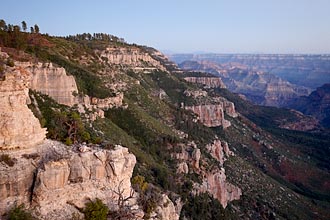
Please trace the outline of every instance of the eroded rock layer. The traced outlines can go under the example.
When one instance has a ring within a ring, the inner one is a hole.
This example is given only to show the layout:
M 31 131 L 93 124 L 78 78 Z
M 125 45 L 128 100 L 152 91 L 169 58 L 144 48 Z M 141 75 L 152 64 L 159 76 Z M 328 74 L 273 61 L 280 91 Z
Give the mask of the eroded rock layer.
M 56 101 L 61 104 L 72 106 L 77 103 L 77 99 L 75 95 L 78 95 L 78 89 L 74 77 L 67 74 L 64 68 L 60 67 L 55 67 L 50 63 L 40 63 L 34 64 L 26 62 L 22 63 L 16 63 L 24 67 L 27 71 L 31 72 L 30 85 L 29 84 L 30 89 L 38 91 L 51 97 Z
M 17 67 L 15 68 L 11 68 L 7 70 L 3 80 L 0 80 L 0 130 L 0 150 L 4 150 L 16 148 L 28 148 L 36 144 L 41 142 L 45 139 L 46 129 L 42 128 L 41 127 L 39 122 L 27 105 L 29 101 L 27 83 L 28 85 L 29 75 L 22 69 Z
M 58 142 L 48 140 L 43 144 L 30 150 L 10 152 L 10 156 L 18 159 L 12 167 L 8 166 L 0 166 L 0 213 L 7 211 L 16 203 L 23 203 L 28 204 L 36 209 L 44 219 L 67 219 L 71 216 L 73 212 L 78 212 L 76 207 L 82 208 L 88 200 L 98 198 L 104 201 L 109 207 L 116 208 L 119 190 L 124 199 L 129 197 L 132 189 L 130 181 L 136 161 L 135 156 L 127 151 L 129 150 L 118 145 L 112 150 L 85 148 L 83 152 L 76 149 L 68 149 L 68 147 Z

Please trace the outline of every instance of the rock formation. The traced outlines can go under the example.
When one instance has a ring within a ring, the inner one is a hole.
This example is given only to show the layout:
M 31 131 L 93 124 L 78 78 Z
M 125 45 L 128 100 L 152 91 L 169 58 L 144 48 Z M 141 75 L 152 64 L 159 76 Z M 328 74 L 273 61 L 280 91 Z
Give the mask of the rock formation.
M 64 68 L 62 67 L 55 67 L 50 63 L 38 63 L 20 62 L 16 62 L 16 64 L 24 68 L 31 73 L 29 88 L 50 96 L 56 101 L 61 104 L 72 106 L 77 103 L 77 98 L 74 94 L 78 95 L 78 91 L 77 86 L 75 80 L 73 76 L 68 76 Z
M 219 201 L 225 209 L 229 201 L 238 200 L 242 194 L 241 189 L 227 182 L 224 170 L 221 170 L 221 171 L 213 173 L 208 173 L 203 181 L 204 182 L 200 185 L 195 185 L 195 188 L 197 188 L 199 193 L 206 192 L 210 193 L 215 199 L 219 200 Z
M 310 115 L 314 117 L 320 121 L 322 125 L 328 128 L 330 128 L 330 83 L 327 83 L 313 91 L 309 96 L 306 96 L 300 97 L 296 99 L 289 104 L 288 107 L 295 109 L 307 115 Z
M 0 165 L 0 214 L 8 210 L 16 203 L 23 203 L 28 204 L 36 209 L 43 219 L 66 219 L 70 218 L 73 212 L 78 212 L 75 207 L 83 208 L 85 203 L 90 199 L 100 198 L 110 207 L 115 209 L 117 204 L 118 198 L 117 193 L 122 190 L 122 196 L 125 198 L 129 197 L 131 192 L 131 185 L 130 180 L 136 161 L 135 156 L 127 151 L 129 150 L 120 146 L 116 146 L 114 150 L 107 150 L 95 148 L 90 148 L 86 151 L 72 150 L 60 143 L 48 140 L 45 143 L 28 151 L 22 151 L 8 152 L 12 157 L 19 158 L 16 162 L 13 167 Z M 134 199 L 128 202 L 133 203 Z
M 162 197 L 156 209 L 151 215 L 150 220 L 179 220 L 181 210 L 177 211 L 176 207 L 173 203 L 168 197 L 167 195 L 163 194 L 162 193 Z
M 0 150 L 5 150 L 15 148 L 28 148 L 33 146 L 36 144 L 41 142 L 45 139 L 46 129 L 42 128 L 38 120 L 27 106 L 27 102 L 29 101 L 28 90 L 27 86 L 29 79 L 29 74 L 19 67 L 12 68 L 7 68 L 4 80 L 0 80 L 0 128 Z
M 207 105 L 191 106 L 187 106 L 185 107 L 186 109 L 191 110 L 196 114 L 198 115 L 198 119 L 199 119 L 201 123 L 208 127 L 214 127 L 221 126 L 224 128 L 226 128 L 230 126 L 230 122 L 228 120 L 224 119 L 224 110 L 223 105 L 218 104 L 220 105 Z
M 234 155 L 233 152 L 230 151 L 228 147 L 228 144 L 225 142 L 222 143 L 220 140 L 214 140 L 214 142 L 206 146 L 207 149 L 210 153 L 212 157 L 219 161 L 221 165 L 224 163 L 225 159 L 225 157 L 228 157 Z
M 132 67 L 136 70 L 150 70 L 154 69 L 167 70 L 161 64 L 161 63 L 150 56 L 149 53 L 138 48 L 130 48 L 122 47 L 120 48 L 110 47 L 105 50 L 100 52 L 102 53 L 100 55 L 101 59 L 102 57 L 106 59 L 109 64 L 122 65 L 126 65 Z
M 213 60 L 198 60 L 200 59 L 195 57 L 193 59 L 198 59 L 193 61 L 186 61 L 179 65 L 182 68 L 189 71 L 203 71 L 214 75 L 221 78 L 222 81 L 230 91 L 243 94 L 250 100 L 257 104 L 272 106 L 284 106 L 293 99 L 303 95 L 309 95 L 310 89 L 292 84 L 285 80 L 268 72 L 252 69 L 245 65 L 240 63 L 223 63 L 219 60 L 219 64 Z
M 226 88 L 225 84 L 222 82 L 221 78 L 217 77 L 185 77 L 184 79 L 189 82 L 194 83 L 201 84 L 205 86 L 207 88 Z

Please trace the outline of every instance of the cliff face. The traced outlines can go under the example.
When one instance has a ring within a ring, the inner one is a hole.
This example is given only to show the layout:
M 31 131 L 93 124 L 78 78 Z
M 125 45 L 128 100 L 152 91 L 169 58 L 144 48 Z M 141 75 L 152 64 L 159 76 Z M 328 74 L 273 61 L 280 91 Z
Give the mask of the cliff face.
M 130 181 L 136 161 L 135 156 L 129 153 L 127 148 L 116 146 L 114 150 L 109 150 L 86 148 L 82 151 L 76 149 L 70 150 L 65 145 L 52 141 L 47 140 L 45 143 L 27 151 L 23 151 L 9 152 L 10 156 L 18 159 L 13 167 L 1 166 L 0 191 L 0 213 L 7 211 L 13 206 L 15 202 L 28 204 L 39 212 L 43 219 L 66 219 L 70 218 L 73 212 L 77 212 L 76 207 L 84 208 L 84 203 L 91 199 L 99 198 L 112 208 L 116 209 L 119 189 L 125 199 L 131 195 L 131 185 Z M 127 203 L 134 204 L 134 198 Z
M 223 169 L 221 171 L 213 173 L 208 173 L 203 181 L 202 185 L 198 186 L 197 186 L 199 193 L 205 192 L 209 192 L 213 197 L 219 201 L 224 208 L 226 208 L 227 204 L 231 201 L 240 199 L 240 197 L 242 194 L 241 189 L 231 184 L 226 181 L 226 176 Z
M 221 78 L 217 77 L 185 77 L 184 79 L 189 82 L 205 85 L 204 86 L 207 88 L 226 88 L 225 84 L 222 82 Z
M 181 152 L 172 155 L 178 162 L 177 173 L 185 173 L 185 174 L 194 172 L 203 177 L 201 184 L 195 183 L 193 187 L 194 189 L 194 193 L 198 194 L 207 192 L 220 202 L 225 209 L 229 201 L 238 200 L 242 194 L 241 189 L 228 182 L 226 179 L 225 171 L 222 167 L 221 169 L 217 168 L 212 169 L 211 171 L 205 168 L 206 161 L 205 156 L 194 142 L 192 142 L 181 146 Z M 229 157 L 235 155 L 229 149 L 228 144 L 217 139 L 211 143 L 206 146 L 207 150 L 213 158 L 217 160 L 219 164 L 217 165 L 223 166 L 224 161 Z
M 324 84 L 324 85 L 318 88 L 314 91 L 308 96 L 300 97 L 296 99 L 291 103 L 287 106 L 289 107 L 297 110 L 307 115 L 310 115 L 320 120 L 321 124 L 326 127 L 330 127 L 330 84 Z
M 33 146 L 36 144 L 41 142 L 45 139 L 46 129 L 42 128 L 38 120 L 27 106 L 27 102 L 29 101 L 27 84 L 29 80 L 29 76 L 22 68 L 11 68 L 6 70 L 4 80 L 0 80 L 0 128 L 0 150 L 5 150 L 15 148 L 28 148 Z
M 106 60 L 109 64 L 122 65 L 126 65 L 132 67 L 136 70 L 151 70 L 155 69 L 166 70 L 162 64 L 157 60 L 156 60 L 152 57 L 146 52 L 138 48 L 127 48 L 123 47 L 119 48 L 114 47 L 110 47 L 105 50 L 101 52 L 100 57 L 106 59 Z
M 232 117 L 237 117 L 237 113 L 236 113 L 234 104 L 228 101 L 222 101 L 224 102 L 220 102 L 217 104 L 202 105 L 194 106 L 186 106 L 185 108 L 189 110 L 191 110 L 196 114 L 198 115 L 198 120 L 206 126 L 208 127 L 212 127 L 223 126 L 221 127 L 226 128 L 231 125 L 229 121 L 224 118 L 224 112 L 228 115 Z
M 30 89 L 38 91 L 51 97 L 56 101 L 61 104 L 72 106 L 77 103 L 77 98 L 73 95 L 78 93 L 77 85 L 73 76 L 68 76 L 64 68 L 53 67 L 52 63 L 37 63 L 35 64 L 27 62 L 21 63 L 16 62 L 16 64 L 24 68 L 31 73 L 29 85 Z

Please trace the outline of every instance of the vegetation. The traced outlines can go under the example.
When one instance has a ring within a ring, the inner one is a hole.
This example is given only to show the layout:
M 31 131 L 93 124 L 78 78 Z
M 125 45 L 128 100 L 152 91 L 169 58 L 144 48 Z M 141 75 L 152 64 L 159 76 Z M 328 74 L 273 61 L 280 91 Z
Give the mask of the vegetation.
M 109 210 L 107 206 L 99 199 L 98 198 L 94 201 L 91 201 L 87 203 L 86 202 L 86 206 L 83 211 L 85 216 L 85 219 L 88 220 L 106 220 Z
M 229 210 L 229 208 L 225 209 L 222 206 L 219 201 L 213 199 L 210 195 L 206 194 L 199 194 L 201 195 L 194 196 L 190 196 L 185 204 L 182 209 L 180 219 L 185 219 L 187 218 L 192 220 L 209 219 L 207 220 L 229 219 L 227 220 L 234 219 L 238 219 L 238 217 L 232 214 Z
M 15 159 L 11 158 L 10 155 L 6 154 L 1 154 L 0 157 L 0 162 L 2 162 L 6 164 L 11 167 L 13 167 L 15 164 Z
M 36 92 L 30 91 L 32 99 L 36 99 L 38 106 L 34 106 L 31 103 L 30 107 L 33 111 L 35 115 L 39 118 L 42 126 L 46 127 L 48 131 L 47 136 L 49 138 L 57 140 L 64 142 L 69 145 L 79 142 L 99 142 L 97 135 L 91 131 L 87 130 L 78 112 L 66 106 L 58 104 L 54 100 L 47 96 Z M 40 114 L 36 108 L 40 109 L 41 115 Z
M 196 121 L 196 116 L 190 111 L 186 111 L 181 105 L 194 105 L 204 102 L 184 95 L 184 91 L 202 89 L 197 85 L 185 82 L 182 78 L 186 76 L 210 76 L 204 73 L 187 73 L 182 75 L 160 71 L 153 71 L 149 73 L 138 73 L 123 65 L 112 66 L 100 60 L 95 50 L 102 50 L 108 46 L 131 47 L 124 40 L 108 34 L 83 34 L 65 37 L 53 37 L 41 34 L 38 25 L 30 27 L 31 33 L 27 33 L 28 25 L 22 21 L 22 26 L 8 25 L 0 19 L 0 46 L 9 52 L 11 59 L 5 61 L 0 59 L 0 65 L 12 66 L 17 57 L 27 56 L 29 60 L 51 62 L 65 68 L 67 72 L 75 77 L 80 93 L 94 97 L 103 98 L 115 95 L 105 84 L 120 82 L 128 85 L 123 89 L 126 108 L 111 109 L 105 112 L 105 118 L 86 123 L 84 116 L 79 114 L 76 107 L 70 108 L 57 103 L 49 97 L 30 90 L 32 103 L 29 107 L 48 131 L 47 137 L 64 142 L 69 145 L 79 142 L 99 143 L 102 148 L 110 149 L 118 143 L 126 147 L 138 158 L 131 184 L 139 194 L 138 202 L 148 216 L 157 206 L 161 193 L 166 192 L 178 194 L 184 203 L 181 219 L 275 219 L 330 219 L 325 217 L 329 206 L 329 188 L 327 184 L 329 178 L 329 137 L 323 134 L 291 131 L 278 128 L 279 120 L 295 121 L 297 117 L 288 110 L 268 107 L 255 106 L 224 89 L 208 89 L 209 96 L 222 96 L 235 103 L 236 109 L 242 114 L 236 119 L 225 116 L 233 125 L 226 129 L 218 128 L 208 128 Z M 219 202 L 206 194 L 192 196 L 193 183 L 201 183 L 201 174 L 193 172 L 188 163 L 190 174 L 176 174 L 177 162 L 172 155 L 178 152 L 191 141 L 195 142 L 202 152 L 201 167 L 206 171 L 222 168 L 206 151 L 204 146 L 212 141 L 216 135 L 223 141 L 228 141 L 230 149 L 237 155 L 228 159 L 224 164 L 228 181 L 239 186 L 243 192 L 242 200 L 230 203 L 225 210 Z M 128 213 L 124 204 L 126 198 L 122 197 L 121 188 L 114 192 L 119 195 L 118 205 L 122 209 L 108 212 L 107 208 L 99 199 L 89 202 L 84 210 L 86 219 L 103 219 L 107 218 L 119 219 Z M 10 166 L 16 162 L 8 155 L 1 155 L 0 160 Z M 121 73 L 111 77 L 104 73 L 109 69 Z M 27 159 L 37 159 L 38 155 L 22 155 Z M 150 48 L 140 47 L 145 52 L 154 51 Z M 87 63 L 81 62 L 81 57 L 86 57 Z M 207 96 L 204 101 L 210 101 Z
M 27 210 L 23 204 L 22 205 L 16 206 L 12 209 L 9 211 L 8 216 L 8 220 L 37 220 L 36 218 L 32 216 L 31 212 Z

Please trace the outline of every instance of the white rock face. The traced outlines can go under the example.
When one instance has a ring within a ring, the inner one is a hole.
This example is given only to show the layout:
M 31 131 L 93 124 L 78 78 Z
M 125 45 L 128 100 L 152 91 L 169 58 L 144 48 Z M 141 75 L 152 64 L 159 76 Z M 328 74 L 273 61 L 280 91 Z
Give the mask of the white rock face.
M 162 197 L 162 198 L 157 207 L 155 211 L 150 215 L 154 217 L 149 218 L 152 220 L 178 220 L 180 216 L 179 214 L 180 212 L 178 213 L 176 208 L 172 201 L 169 199 L 167 195 L 163 194 Z
M 94 200 L 96 198 L 100 199 L 113 209 L 117 208 L 118 195 L 115 193 L 122 189 L 122 196 L 125 198 L 129 197 L 132 189 L 130 181 L 136 161 L 135 156 L 127 151 L 128 149 L 118 145 L 114 150 L 107 150 L 95 148 L 82 152 L 78 150 L 71 150 L 66 146 L 58 142 L 47 140 L 45 143 L 32 149 L 19 151 L 8 152 L 12 158 L 17 158 L 15 165 L 10 167 L 0 163 L 0 215 L 13 206 L 16 201 L 19 204 L 23 202 L 36 210 L 42 217 L 42 219 L 53 220 L 57 219 L 62 220 L 71 218 L 72 212 L 78 212 L 75 207 L 83 208 L 88 199 Z M 22 157 L 23 154 L 33 155 L 37 155 L 37 158 L 33 158 Z M 134 198 L 127 202 L 132 205 L 136 202 Z
M 8 68 L 3 81 L 0 80 L 0 104 L 0 150 L 4 150 L 16 148 L 29 148 L 41 142 L 45 139 L 46 129 L 41 128 L 39 121 L 33 114 L 26 104 L 29 102 L 27 83 L 28 85 L 29 75 L 27 74 L 19 68 Z
M 78 94 L 78 89 L 74 77 L 67 74 L 64 68 L 60 67 L 53 67 L 52 63 L 39 63 L 35 64 L 27 62 L 22 63 L 16 62 L 15 64 L 20 66 L 24 68 L 31 73 L 30 83 L 29 87 L 30 89 L 38 91 L 51 97 L 56 101 L 61 104 L 72 106 L 78 102 L 77 97 L 74 96 L 74 94 Z
M 100 57 L 104 57 L 106 58 L 108 63 L 111 64 L 119 65 L 121 64 L 130 66 L 137 70 L 142 70 L 155 69 L 166 70 L 164 66 L 158 61 L 154 59 L 146 52 L 138 48 L 126 48 L 124 47 L 120 48 L 110 47 L 103 51 L 102 50 Z
M 224 170 L 214 173 L 208 173 L 204 179 L 202 185 L 195 185 L 195 187 L 199 193 L 206 192 L 210 193 L 215 199 L 219 200 L 219 201 L 224 208 L 226 208 L 227 204 L 231 201 L 240 199 L 240 197 L 242 194 L 241 189 L 231 184 L 226 181 L 226 176 L 224 172 Z

